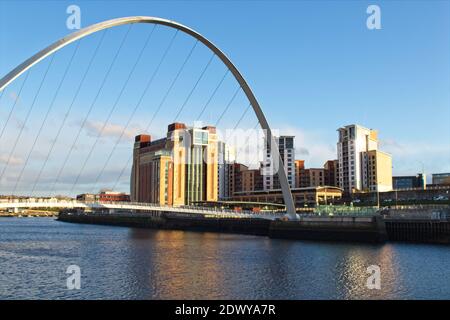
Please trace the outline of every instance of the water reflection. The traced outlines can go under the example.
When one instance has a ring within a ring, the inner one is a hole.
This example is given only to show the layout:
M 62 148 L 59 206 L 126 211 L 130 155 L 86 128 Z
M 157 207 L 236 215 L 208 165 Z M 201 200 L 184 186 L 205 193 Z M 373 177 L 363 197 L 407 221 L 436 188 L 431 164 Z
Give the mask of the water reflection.
M 357 244 L 275 240 L 262 237 L 228 234 L 200 233 L 69 224 L 41 218 L 12 220 L 5 218 L 0 225 L 0 298 L 117 299 L 365 299 L 450 298 L 450 250 L 443 246 L 400 244 L 370 245 Z M 66 275 L 65 270 L 69 264 L 78 264 L 82 271 L 82 289 L 78 291 L 68 291 L 65 286 Z M 371 265 L 379 265 L 381 269 L 381 290 L 369 290 L 366 286 L 368 276 L 367 267 Z

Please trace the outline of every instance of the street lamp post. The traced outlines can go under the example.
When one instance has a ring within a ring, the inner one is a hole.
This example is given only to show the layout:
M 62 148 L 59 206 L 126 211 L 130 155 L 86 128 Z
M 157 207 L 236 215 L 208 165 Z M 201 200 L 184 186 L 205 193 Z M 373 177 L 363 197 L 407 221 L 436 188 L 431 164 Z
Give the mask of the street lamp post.
M 376 186 L 377 202 L 377 207 L 379 210 L 380 206 L 380 202 L 379 189 L 377 184 Z

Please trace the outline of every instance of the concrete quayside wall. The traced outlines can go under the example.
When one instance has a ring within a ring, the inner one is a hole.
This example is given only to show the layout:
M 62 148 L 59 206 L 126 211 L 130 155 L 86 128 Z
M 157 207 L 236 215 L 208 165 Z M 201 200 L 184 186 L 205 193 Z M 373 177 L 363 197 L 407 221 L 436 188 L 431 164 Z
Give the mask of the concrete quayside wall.
M 373 217 L 313 217 L 303 218 L 299 221 L 275 221 L 251 218 L 227 218 L 205 217 L 200 215 L 178 214 L 164 214 L 160 215 L 148 214 L 123 214 L 117 213 L 113 214 L 91 213 L 61 213 L 58 220 L 69 222 L 114 225 L 149 228 L 177 230 L 247 234 L 266 236 L 273 238 L 282 238 L 306 240 L 345 241 L 368 242 L 384 242 L 387 238 L 385 229 L 379 218 Z
M 291 239 L 314 240 L 341 241 L 364 242 L 385 242 L 387 239 L 386 229 L 381 217 L 318 217 L 304 218 L 299 221 L 273 221 L 270 225 L 269 232 L 269 236 L 273 238 L 286 238 Z

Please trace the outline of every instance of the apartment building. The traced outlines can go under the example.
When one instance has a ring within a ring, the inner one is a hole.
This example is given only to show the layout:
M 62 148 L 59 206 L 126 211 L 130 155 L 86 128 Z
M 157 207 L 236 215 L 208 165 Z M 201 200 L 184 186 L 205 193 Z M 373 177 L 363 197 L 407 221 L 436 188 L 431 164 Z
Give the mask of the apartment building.
M 231 147 L 221 141 L 218 141 L 218 198 L 222 200 L 229 199 L 232 195 L 230 190 L 230 186 L 231 174 L 230 175 L 231 166 L 236 160 L 235 150 Z
M 392 168 L 388 169 L 386 168 L 393 163 L 389 155 L 383 152 L 377 153 L 378 145 L 377 131 L 353 124 L 338 129 L 338 141 L 337 145 L 338 161 L 338 169 L 339 167 L 338 180 L 339 186 L 347 193 L 351 193 L 355 191 L 369 191 L 370 187 L 378 190 L 392 188 Z M 377 159 L 371 163 L 380 167 L 375 169 L 375 176 L 368 168 L 370 164 L 368 160 L 373 156 Z M 391 178 L 386 177 L 385 172 Z
M 338 181 L 339 173 L 339 167 L 338 160 L 329 160 L 325 162 L 324 167 L 324 171 L 325 179 L 324 181 L 325 185 L 330 186 L 337 186 L 339 185 Z
M 295 165 L 295 157 L 294 136 L 281 136 L 275 138 L 284 167 L 287 177 L 288 182 L 291 188 L 295 188 L 296 184 Z M 278 159 L 272 159 L 270 143 L 266 140 L 265 146 L 266 146 L 264 153 L 264 159 L 261 163 L 261 173 L 263 177 L 263 186 L 264 190 L 280 189 L 280 184 L 277 173 L 277 163 Z
M 392 159 L 390 155 L 381 151 L 377 150 L 370 150 L 372 151 L 362 152 L 362 160 L 363 190 L 368 191 L 374 191 L 383 192 L 392 190 Z

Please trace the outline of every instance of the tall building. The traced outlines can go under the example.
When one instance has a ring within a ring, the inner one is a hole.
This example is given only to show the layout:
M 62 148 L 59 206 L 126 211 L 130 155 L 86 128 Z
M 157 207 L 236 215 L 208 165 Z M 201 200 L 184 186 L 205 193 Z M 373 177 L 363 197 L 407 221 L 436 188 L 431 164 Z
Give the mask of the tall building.
M 192 128 L 188 129 L 188 136 L 192 140 L 188 143 L 184 143 L 186 151 L 186 158 L 185 165 L 186 169 L 185 200 L 185 204 L 190 204 L 197 201 L 218 201 L 218 162 L 217 139 L 216 131 L 215 127 L 204 127 L 202 128 Z
M 338 160 L 329 160 L 325 162 L 324 167 L 324 172 L 325 178 L 324 182 L 326 186 L 338 186 L 338 179 L 339 175 L 338 168 Z
M 391 191 L 392 189 L 392 159 L 390 155 L 386 153 L 382 152 L 378 150 L 371 150 L 366 152 L 362 152 L 362 156 L 363 190 L 374 192 L 376 191 L 380 192 Z
M 321 168 L 309 168 L 303 170 L 300 175 L 300 186 L 298 187 L 312 187 L 325 186 L 325 170 Z
M 228 199 L 233 195 L 230 192 L 230 182 L 231 176 L 230 172 L 231 168 L 231 164 L 235 162 L 236 158 L 235 152 L 234 148 L 229 147 L 228 145 L 221 141 L 218 141 L 218 198 L 222 200 Z
M 301 187 L 301 174 L 305 168 L 305 160 L 296 160 L 294 161 L 295 171 L 295 181 L 296 187 Z
M 243 187 L 242 172 L 248 171 L 248 167 L 242 164 L 236 162 L 229 165 L 229 193 L 231 196 L 235 194 L 234 193 L 243 191 Z
M 281 136 L 279 137 L 275 137 L 275 141 L 277 142 L 280 155 L 283 162 L 285 172 L 286 172 L 288 183 L 290 184 L 291 188 L 295 188 L 295 182 L 296 178 L 295 173 L 295 165 L 294 161 L 295 159 L 294 136 Z M 266 140 L 265 145 L 264 159 L 261 164 L 261 173 L 263 177 L 263 186 L 264 190 L 268 190 L 279 189 L 281 188 L 276 169 L 277 169 L 271 155 L 271 146 L 270 142 Z M 276 158 L 275 161 L 279 161 Z
M 396 176 L 392 177 L 393 189 L 396 190 L 415 189 L 419 188 L 420 189 L 425 189 L 426 187 L 426 175 L 424 174 L 418 174 L 414 176 Z
M 173 205 L 173 200 L 172 180 L 173 170 L 173 162 L 168 150 L 165 149 L 167 140 L 166 138 L 152 141 L 150 135 L 136 135 L 133 156 L 133 162 L 131 178 L 131 200 L 138 202 L 153 203 L 163 205 Z
M 164 205 L 182 205 L 191 204 L 197 201 L 218 201 L 218 143 L 215 127 L 189 128 L 183 123 L 172 123 L 168 127 L 167 137 L 152 142 L 149 135 L 136 136 L 133 155 L 133 164 L 131 178 L 131 199 L 135 201 L 153 203 Z
M 338 129 L 338 141 L 337 145 L 339 177 L 338 182 L 340 187 L 347 193 L 351 193 L 354 191 L 367 191 L 374 189 L 381 191 L 381 189 L 388 189 L 390 184 L 392 189 L 392 168 L 386 168 L 392 161 L 387 153 L 373 153 L 378 150 L 378 144 L 377 131 L 373 130 L 357 125 L 349 125 Z M 370 162 L 368 161 L 370 156 L 375 156 L 375 165 L 379 166 L 379 169 L 369 171 Z M 390 174 L 390 178 L 386 177 Z

